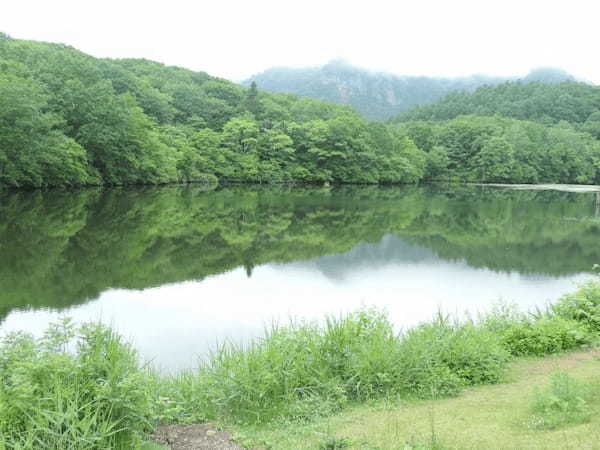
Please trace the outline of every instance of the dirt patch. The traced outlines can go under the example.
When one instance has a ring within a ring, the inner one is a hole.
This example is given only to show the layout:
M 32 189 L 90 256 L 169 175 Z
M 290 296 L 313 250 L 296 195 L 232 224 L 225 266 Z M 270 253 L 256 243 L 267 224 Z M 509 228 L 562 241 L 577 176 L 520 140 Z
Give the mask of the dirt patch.
M 166 445 L 173 450 L 234 450 L 243 449 L 243 447 L 232 441 L 230 433 L 224 431 L 216 430 L 211 422 L 205 424 L 183 425 L 167 425 L 158 427 L 153 435 L 153 439 L 160 444 Z

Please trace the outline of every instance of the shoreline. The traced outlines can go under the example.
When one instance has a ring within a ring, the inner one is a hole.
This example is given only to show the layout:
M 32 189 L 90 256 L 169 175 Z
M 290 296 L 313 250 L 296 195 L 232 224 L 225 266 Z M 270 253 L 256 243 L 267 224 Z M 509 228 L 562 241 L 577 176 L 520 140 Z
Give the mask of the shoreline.
M 552 183 L 532 184 L 510 184 L 488 183 L 471 183 L 475 186 L 486 186 L 508 188 L 518 190 L 554 190 L 563 192 L 584 193 L 600 193 L 600 185 L 553 184 Z
M 429 321 L 397 334 L 387 315 L 379 310 L 362 309 L 339 318 L 329 317 L 324 324 L 301 323 L 269 329 L 264 337 L 247 346 L 225 345 L 196 370 L 169 376 L 161 375 L 142 365 L 135 350 L 121 336 L 105 325 L 94 323 L 76 326 L 67 319 L 52 326 L 40 340 L 24 334 L 13 334 L 0 342 L 0 377 L 5 381 L 0 387 L 0 441 L 10 448 L 21 445 L 23 440 L 53 442 L 57 448 L 64 448 L 64 442 L 85 442 L 100 433 L 101 448 L 136 448 L 134 443 L 146 439 L 151 431 L 161 424 L 191 425 L 211 422 L 237 430 L 256 430 L 257 436 L 277 427 L 288 429 L 325 423 L 352 413 L 353 409 L 387 402 L 389 407 L 435 401 L 450 403 L 480 389 L 499 390 L 510 374 L 510 366 L 531 358 L 570 354 L 600 345 L 600 281 L 590 281 L 538 313 L 529 315 L 505 305 L 478 319 L 462 320 L 439 314 Z M 322 440 L 317 448 L 352 448 L 325 446 Z M 64 412 L 65 399 L 70 412 Z M 247 441 L 254 447 L 261 442 Z M 118 432 L 109 431 L 118 425 Z

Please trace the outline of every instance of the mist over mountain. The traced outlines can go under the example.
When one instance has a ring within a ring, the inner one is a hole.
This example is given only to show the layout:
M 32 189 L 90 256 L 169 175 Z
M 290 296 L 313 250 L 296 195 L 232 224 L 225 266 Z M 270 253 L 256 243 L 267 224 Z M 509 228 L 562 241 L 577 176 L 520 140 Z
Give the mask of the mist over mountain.
M 452 92 L 463 91 L 472 91 L 484 85 L 495 85 L 509 81 L 538 82 L 555 83 L 565 81 L 573 81 L 574 77 L 561 69 L 551 68 L 537 68 L 524 77 L 498 77 L 479 75 L 456 78 L 440 78 L 420 76 L 398 76 L 380 72 L 374 72 L 353 66 L 341 60 L 334 60 L 322 66 L 303 68 L 272 68 L 249 78 L 241 83 L 248 86 L 255 81 L 260 89 L 278 93 L 290 93 L 337 103 L 351 105 L 369 120 L 385 120 L 414 106 L 434 103 Z

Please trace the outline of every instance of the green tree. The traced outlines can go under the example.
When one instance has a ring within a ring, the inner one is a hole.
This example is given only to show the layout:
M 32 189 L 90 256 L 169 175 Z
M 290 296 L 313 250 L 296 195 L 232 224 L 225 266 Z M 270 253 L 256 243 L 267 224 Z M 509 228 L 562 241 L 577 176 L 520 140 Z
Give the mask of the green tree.
M 514 149 L 511 144 L 501 137 L 494 136 L 487 141 L 477 155 L 474 164 L 478 172 L 477 180 L 487 182 L 511 182 L 512 176 L 516 162 L 514 158 Z
M 244 109 L 254 115 L 257 119 L 262 111 L 262 109 L 259 97 L 257 86 L 255 82 L 252 82 L 247 92 L 246 93 L 246 97 L 244 103 Z
M 448 178 L 448 167 L 450 163 L 450 160 L 448 156 L 448 152 L 446 148 L 442 146 L 434 146 L 427 155 L 427 161 L 424 178 L 430 180 L 444 180 Z

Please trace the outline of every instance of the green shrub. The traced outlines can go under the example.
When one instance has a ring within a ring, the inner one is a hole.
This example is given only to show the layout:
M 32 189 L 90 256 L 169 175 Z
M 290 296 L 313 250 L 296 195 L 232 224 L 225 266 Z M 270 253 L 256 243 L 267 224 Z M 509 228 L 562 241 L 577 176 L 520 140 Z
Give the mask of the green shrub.
M 529 423 L 535 428 L 552 429 L 568 424 L 575 424 L 588 422 L 593 414 L 588 402 L 594 394 L 590 386 L 583 383 L 562 372 L 556 372 L 551 376 L 550 386 L 543 390 L 536 388 L 531 403 L 532 418 Z
M 502 342 L 511 354 L 516 356 L 529 355 L 542 356 L 576 348 L 589 343 L 591 339 L 588 329 L 579 322 L 557 316 L 543 316 L 535 320 L 520 320 L 509 324 L 501 332 Z
M 417 327 L 407 332 L 400 345 L 399 355 L 402 374 L 400 381 L 403 385 L 404 390 L 422 396 L 455 395 L 463 386 L 497 382 L 500 378 L 504 367 L 509 358 L 509 354 L 501 344 L 499 336 L 481 327 L 468 322 L 464 323 L 454 322 L 440 315 L 435 321 Z
M 593 333 L 598 285 L 589 283 L 572 296 L 565 296 L 558 305 L 537 317 L 529 318 L 509 308 L 498 309 L 478 323 L 454 321 L 442 316 L 398 335 L 386 315 L 375 310 L 363 310 L 338 318 L 329 318 L 321 325 L 314 323 L 294 323 L 284 327 L 275 326 L 245 347 L 226 343 L 197 370 L 166 376 L 139 368 L 136 352 L 110 329 L 98 324 L 89 324 L 76 328 L 68 321 L 52 326 L 40 340 L 23 333 L 9 334 L 0 344 L 0 449 L 35 448 L 65 449 L 134 448 L 139 445 L 145 432 L 160 422 L 189 423 L 220 419 L 244 423 L 261 423 L 285 420 L 303 421 L 332 414 L 351 402 L 390 396 L 414 396 L 424 398 L 455 395 L 465 386 L 498 382 L 511 355 L 541 355 L 575 348 L 589 342 Z M 546 408 L 541 393 L 538 411 Z
M 361 399 L 384 392 L 389 388 L 393 378 L 390 374 L 395 364 L 396 338 L 393 334 L 391 324 L 385 315 L 372 311 L 360 311 L 337 320 L 329 319 L 323 328 L 313 324 L 294 324 L 288 327 L 273 327 L 264 338 L 244 347 L 228 345 L 220 349 L 200 371 L 198 377 L 200 402 L 210 417 L 225 417 L 244 422 L 262 422 L 284 417 L 299 420 L 330 414 L 338 410 L 351 399 Z
M 5 337 L 0 344 L 0 447 L 13 448 L 75 449 L 134 448 L 140 444 L 144 431 L 149 428 L 148 414 L 151 409 L 150 393 L 146 388 L 146 373 L 138 368 L 136 352 L 111 330 L 99 324 L 89 324 L 75 329 L 68 320 L 52 326 L 43 337 L 37 340 L 28 334 L 14 333 Z M 74 339 L 76 343 L 74 350 L 71 345 Z
M 551 308 L 552 312 L 566 319 L 570 319 L 580 322 L 596 333 L 600 332 L 600 282 L 596 281 L 589 281 L 584 284 L 574 293 L 563 296 Z

